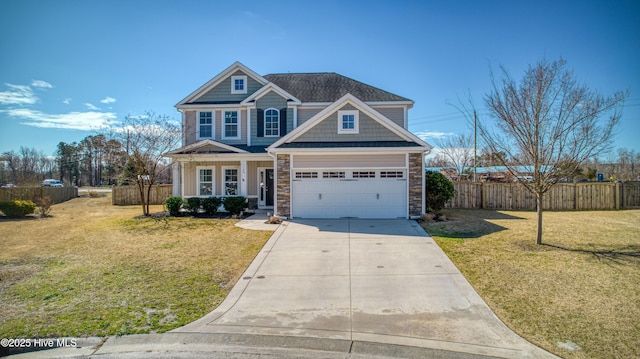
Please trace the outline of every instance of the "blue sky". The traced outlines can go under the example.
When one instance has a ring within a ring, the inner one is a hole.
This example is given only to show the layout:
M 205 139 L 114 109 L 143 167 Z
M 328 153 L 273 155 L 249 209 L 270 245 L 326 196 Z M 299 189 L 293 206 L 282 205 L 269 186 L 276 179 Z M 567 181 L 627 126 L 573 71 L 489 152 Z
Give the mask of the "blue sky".
M 482 115 L 482 97 L 490 86 L 489 70 L 503 64 L 518 79 L 527 67 L 544 57 L 553 60 L 563 56 L 581 82 L 606 94 L 627 88 L 630 92 L 615 145 L 640 151 L 640 2 L 634 1 L 329 1 L 67 1 L 0 0 L 0 153 L 26 145 L 52 155 L 58 142 L 79 141 L 102 124 L 150 110 L 180 119 L 173 105 L 237 60 L 260 74 L 288 72 L 336 72 L 416 101 L 410 113 L 409 128 L 430 142 L 439 137 L 470 132 L 466 121 L 451 104 L 470 93 Z

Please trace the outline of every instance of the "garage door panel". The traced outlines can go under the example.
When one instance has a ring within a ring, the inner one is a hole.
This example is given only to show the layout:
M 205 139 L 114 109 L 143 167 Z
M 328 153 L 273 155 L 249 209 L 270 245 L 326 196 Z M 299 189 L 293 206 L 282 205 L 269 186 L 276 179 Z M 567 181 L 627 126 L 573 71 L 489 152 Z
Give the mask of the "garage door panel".
M 292 184 L 292 216 L 303 218 L 334 218 L 347 217 L 370 218 L 390 218 L 407 217 L 407 185 L 406 180 L 393 178 L 338 179 L 334 178 L 295 179 Z

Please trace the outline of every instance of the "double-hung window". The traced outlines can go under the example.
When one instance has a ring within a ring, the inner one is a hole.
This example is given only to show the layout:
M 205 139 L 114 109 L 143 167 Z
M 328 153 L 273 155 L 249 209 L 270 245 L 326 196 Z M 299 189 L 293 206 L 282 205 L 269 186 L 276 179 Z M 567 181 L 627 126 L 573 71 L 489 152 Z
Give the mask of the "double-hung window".
M 279 111 L 274 108 L 265 110 L 264 121 L 265 121 L 264 126 L 265 134 L 264 132 L 265 137 L 275 137 L 279 136 L 279 122 L 280 124 Z
M 198 191 L 197 196 L 210 196 L 214 195 L 214 169 L 211 167 L 197 167 L 198 177 Z
M 224 111 L 224 119 L 223 138 L 228 139 L 240 139 L 240 132 L 239 111 L 234 110 L 232 111 Z
M 198 113 L 198 139 L 207 138 L 213 138 L 213 111 L 202 111 Z
M 227 168 L 223 168 L 224 182 L 223 184 L 224 188 L 224 196 L 234 196 L 238 195 L 238 179 L 239 173 L 238 168 L 225 167 Z
M 338 111 L 338 134 L 359 134 L 359 111 L 355 110 L 345 110 L 343 111 Z

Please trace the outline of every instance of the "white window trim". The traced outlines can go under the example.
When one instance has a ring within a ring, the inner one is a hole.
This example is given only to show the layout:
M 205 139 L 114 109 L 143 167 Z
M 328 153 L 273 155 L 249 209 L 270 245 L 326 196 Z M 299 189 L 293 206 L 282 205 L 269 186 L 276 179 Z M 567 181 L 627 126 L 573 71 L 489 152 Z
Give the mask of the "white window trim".
M 214 109 L 209 111 L 197 111 L 196 114 L 196 130 L 197 136 L 196 136 L 198 140 L 203 139 L 214 139 L 215 137 L 215 113 Z M 203 112 L 211 112 L 212 116 L 212 122 L 211 124 L 212 128 L 211 133 L 211 137 L 202 137 L 200 134 L 200 113 Z
M 338 134 L 359 134 L 359 110 L 343 110 L 338 112 L 338 121 L 337 119 Z M 346 115 L 354 115 L 354 129 L 342 129 L 342 118 Z
M 208 169 L 212 170 L 212 192 L 210 196 L 215 196 L 216 194 L 215 166 L 196 166 L 196 175 L 197 179 L 196 184 L 196 192 L 195 196 L 198 197 L 209 197 L 206 195 L 201 195 L 200 192 L 200 183 L 201 185 L 200 176 L 200 171 Z
M 236 166 L 222 166 L 222 196 L 239 196 L 241 192 L 240 185 L 241 181 L 240 174 L 240 167 Z M 233 169 L 237 171 L 237 178 L 236 182 L 237 188 L 237 194 L 235 195 L 227 195 L 226 192 L 226 183 L 227 185 L 226 177 L 226 173 L 224 172 L 229 169 Z
M 221 125 L 222 139 L 241 139 L 241 113 L 242 113 L 241 109 L 227 109 L 229 110 L 224 110 L 222 113 Z M 230 137 L 226 136 L 226 113 L 229 112 L 235 112 L 233 111 L 237 112 L 237 136 L 233 137 Z
M 274 108 L 269 108 L 265 110 L 264 115 L 264 137 L 280 137 L 280 112 L 278 109 Z M 266 123 L 267 115 L 267 111 L 269 111 L 270 110 L 275 110 L 277 114 L 277 120 L 276 122 L 278 130 L 276 135 L 268 135 L 266 134 L 267 130 L 267 121 Z
M 239 75 L 237 76 L 231 76 L 231 94 L 246 94 L 247 92 L 247 76 L 245 75 Z M 243 80 L 243 90 L 236 90 L 235 87 L 235 80 Z

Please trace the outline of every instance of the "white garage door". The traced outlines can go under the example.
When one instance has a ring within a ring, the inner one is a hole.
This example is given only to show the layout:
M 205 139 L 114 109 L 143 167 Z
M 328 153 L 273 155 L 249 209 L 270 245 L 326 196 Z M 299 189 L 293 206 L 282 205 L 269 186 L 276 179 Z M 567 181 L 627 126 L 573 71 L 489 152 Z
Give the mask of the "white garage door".
M 344 217 L 367 218 L 407 218 L 407 188 L 406 171 L 401 170 L 395 171 L 328 171 L 324 170 L 312 171 L 306 170 L 304 171 L 294 171 L 292 186 L 292 216 L 302 218 L 340 218 Z

